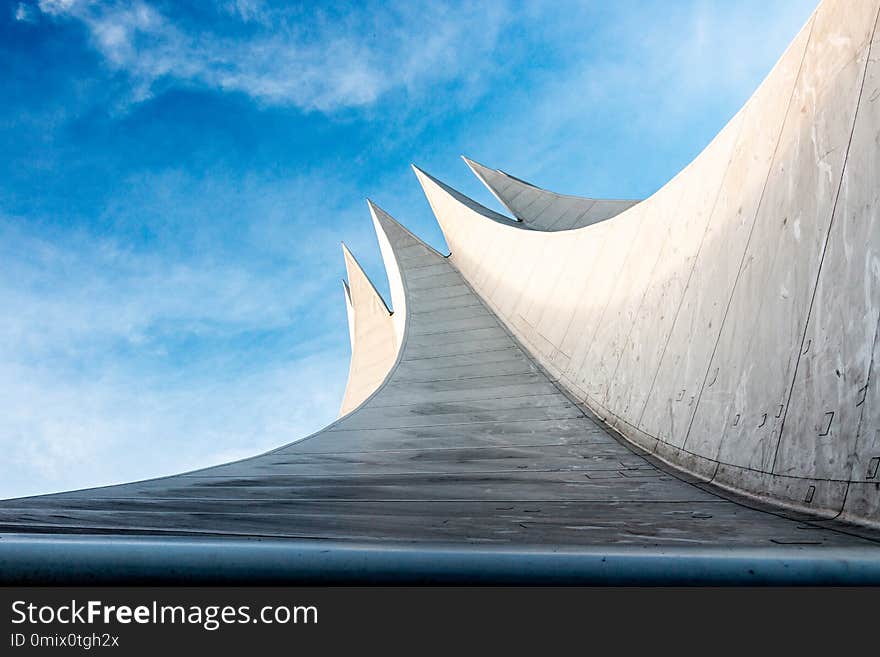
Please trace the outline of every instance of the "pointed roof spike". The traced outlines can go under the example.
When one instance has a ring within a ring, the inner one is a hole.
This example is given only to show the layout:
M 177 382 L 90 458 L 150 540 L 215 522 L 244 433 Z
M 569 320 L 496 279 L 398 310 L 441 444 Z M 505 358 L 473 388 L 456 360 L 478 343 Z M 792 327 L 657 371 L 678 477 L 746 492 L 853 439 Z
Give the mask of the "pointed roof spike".
M 372 200 L 367 199 L 368 206 L 378 230 L 379 226 L 386 233 L 390 232 L 402 235 L 404 239 L 408 238 L 418 244 L 428 249 L 435 254 L 441 257 L 445 256 L 415 234 L 376 204 Z
M 527 225 L 498 213 L 464 195 L 413 164 L 412 168 L 416 175 L 434 214 L 446 239 L 446 243 L 451 245 L 451 240 L 449 220 L 452 215 L 447 209 L 450 200 L 456 205 L 463 205 L 479 215 L 497 223 L 523 230 L 530 230 Z
M 355 344 L 355 335 L 356 331 L 355 324 L 355 313 L 351 297 L 351 292 L 347 282 L 343 278 L 342 280 L 343 290 L 344 294 L 348 324 L 351 350 L 354 354 Z
M 470 159 L 463 155 L 461 157 L 473 172 L 483 181 L 490 180 L 499 177 L 517 182 L 543 191 L 547 191 L 532 183 L 512 175 L 500 169 L 494 169 Z
M 466 241 L 472 238 L 471 232 L 480 228 L 481 219 L 517 230 L 530 230 L 528 226 L 499 214 L 483 206 L 438 180 L 415 165 L 412 166 L 434 215 L 454 256 L 462 240 Z
M 403 228 L 380 208 L 374 204 L 371 200 L 367 199 L 368 205 L 379 244 L 391 295 L 392 316 L 396 342 L 399 348 L 403 340 L 406 321 L 406 296 L 404 284 L 397 256 L 395 254 L 395 247 L 398 243 L 397 233 Z
M 395 319 L 385 301 L 346 244 L 342 241 L 341 246 L 343 253 L 348 281 L 343 280 L 351 346 L 351 356 L 348 379 L 340 410 L 340 416 L 354 410 L 380 386 L 395 363 L 400 347 Z
M 628 209 L 640 201 L 634 200 L 598 199 L 560 194 L 547 190 L 498 169 L 492 169 L 462 155 L 463 160 L 477 177 L 502 204 L 519 220 L 539 230 L 554 231 L 574 229 L 600 222 L 613 217 Z
M 468 158 L 462 154 L 461 157 L 474 174 L 501 204 L 510 211 L 519 222 L 523 221 L 508 205 L 505 200 L 496 190 L 493 182 L 500 172 L 497 171 Z
M 434 212 L 435 216 L 440 220 L 435 203 L 444 196 L 450 197 L 481 215 L 496 222 L 511 226 L 524 227 L 521 222 L 496 212 L 486 207 L 436 178 L 413 164 L 412 167 Z
M 373 297 L 380 303 L 390 315 L 392 313 L 384 299 L 344 242 L 341 245 L 343 252 L 347 275 L 350 286 L 348 284 L 349 294 L 355 307 L 362 300 L 358 297 L 363 294 Z M 352 296 L 352 287 L 355 291 L 355 296 Z

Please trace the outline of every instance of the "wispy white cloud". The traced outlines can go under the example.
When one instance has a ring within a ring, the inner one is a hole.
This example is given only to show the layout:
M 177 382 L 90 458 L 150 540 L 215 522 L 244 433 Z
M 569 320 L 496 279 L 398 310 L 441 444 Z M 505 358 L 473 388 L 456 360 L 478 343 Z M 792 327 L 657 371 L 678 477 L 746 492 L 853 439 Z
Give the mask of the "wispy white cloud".
M 33 6 L 20 1 L 16 7 L 13 15 L 15 20 L 19 22 L 34 22 L 36 17 L 36 12 Z
M 0 336 L 0 498 L 113 483 L 173 473 L 251 455 L 302 438 L 332 420 L 338 411 L 347 372 L 347 336 L 341 295 L 327 296 L 326 289 L 336 290 L 343 266 L 337 248 L 339 227 L 303 230 L 302 225 L 325 209 L 311 179 L 230 182 L 222 177 L 201 181 L 178 171 L 135 175 L 105 210 L 119 224 L 142 221 L 145 216 L 168 215 L 172 225 L 156 227 L 159 245 L 136 248 L 116 234 L 62 228 L 42 231 L 20 217 L 0 216 L 0 305 L 5 309 Z M 368 226 L 367 214 L 355 196 L 356 208 L 338 208 L 341 225 L 356 212 Z M 222 240 L 238 225 L 241 229 L 231 254 Z M 192 217 L 214 217 L 191 233 L 185 223 Z M 251 213 L 247 221 L 237 215 L 240 207 Z M 169 243 L 180 240 L 184 248 L 170 248 Z
M 238 16 L 243 22 L 259 22 L 263 23 L 267 21 L 268 15 L 265 4 L 262 0 L 233 0 L 222 3 L 220 6 L 222 10 L 231 15 Z
M 461 134 L 461 151 L 533 182 L 567 193 L 602 196 L 644 195 L 653 192 L 693 158 L 749 98 L 813 10 L 818 0 L 767 1 L 731 4 L 707 2 L 651 3 L 622 2 L 602 7 L 585 3 L 566 3 L 566 11 L 548 14 L 541 3 L 530 5 L 533 17 L 566 46 L 560 67 L 535 80 L 524 95 L 512 91 L 504 121 L 495 122 L 490 128 L 478 120 Z M 476 185 L 481 199 L 494 206 L 494 199 Z
M 3 457 L 0 498 L 50 492 L 165 475 L 245 457 L 297 440 L 320 428 L 337 410 L 341 392 L 337 382 L 344 381 L 346 364 L 336 351 L 323 351 L 300 359 L 287 361 L 241 376 L 217 375 L 214 380 L 144 379 L 129 371 L 112 369 L 60 376 L 56 369 L 3 362 L 0 371 L 0 393 L 4 400 L 0 428 Z
M 501 3 L 471 3 L 450 7 L 440 3 L 369 3 L 332 16 L 320 8 L 270 7 L 256 0 L 220 2 L 216 13 L 239 20 L 241 29 L 231 34 L 170 16 L 145 1 L 96 3 L 85 0 L 39 0 L 38 7 L 43 14 L 54 19 L 79 21 L 86 27 L 92 44 L 110 68 L 126 74 L 132 82 L 132 100 L 146 99 L 162 84 L 183 82 L 220 90 L 245 93 L 262 103 L 295 106 L 308 110 L 330 111 L 367 105 L 393 90 L 414 91 L 432 83 L 460 78 L 474 85 L 485 66 L 485 55 L 493 49 L 507 14 Z

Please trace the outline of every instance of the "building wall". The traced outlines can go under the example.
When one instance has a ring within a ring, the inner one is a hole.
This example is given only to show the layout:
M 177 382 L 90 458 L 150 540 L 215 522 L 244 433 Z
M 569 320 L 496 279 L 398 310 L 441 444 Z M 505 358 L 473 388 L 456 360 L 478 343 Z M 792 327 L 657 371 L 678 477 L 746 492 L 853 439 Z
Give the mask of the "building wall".
M 718 484 L 787 506 L 864 523 L 880 524 L 880 471 L 874 474 L 880 453 L 880 401 L 874 365 L 880 308 L 880 45 L 877 38 L 878 0 L 827 0 L 821 4 L 754 95 L 698 157 L 654 195 L 611 219 L 571 231 L 545 232 L 498 220 L 472 203 L 464 204 L 438 181 L 418 173 L 450 248 L 452 262 L 511 330 L 563 384 L 627 438 L 677 466 Z

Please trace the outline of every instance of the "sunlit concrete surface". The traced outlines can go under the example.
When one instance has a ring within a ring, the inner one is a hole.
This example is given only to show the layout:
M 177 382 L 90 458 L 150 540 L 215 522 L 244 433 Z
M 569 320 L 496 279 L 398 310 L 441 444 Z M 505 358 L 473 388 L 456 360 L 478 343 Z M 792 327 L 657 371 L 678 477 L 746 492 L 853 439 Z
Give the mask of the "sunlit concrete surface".
M 875 51 L 879 1 L 828 0 L 820 6 L 760 88 L 701 155 L 653 196 L 642 201 L 611 202 L 553 194 L 468 161 L 514 217 L 489 210 L 418 169 L 417 174 L 452 251 L 448 257 L 433 250 L 375 205 L 369 204 L 391 289 L 390 310 L 346 248 L 346 294 L 353 355 L 340 419 L 312 436 L 250 459 L 160 479 L 0 502 L 0 532 L 19 533 L 330 539 L 379 546 L 434 545 L 616 549 L 761 549 L 760 555 L 789 555 L 792 550 L 878 550 L 880 400 L 871 375 L 880 309 L 878 193 L 880 182 L 880 59 Z
M 396 360 L 402 336 L 398 337 L 391 312 L 348 248 L 342 244 L 348 282 L 343 281 L 343 285 L 349 328 L 351 351 L 349 375 L 339 415 L 345 415 L 366 400 L 383 382 Z

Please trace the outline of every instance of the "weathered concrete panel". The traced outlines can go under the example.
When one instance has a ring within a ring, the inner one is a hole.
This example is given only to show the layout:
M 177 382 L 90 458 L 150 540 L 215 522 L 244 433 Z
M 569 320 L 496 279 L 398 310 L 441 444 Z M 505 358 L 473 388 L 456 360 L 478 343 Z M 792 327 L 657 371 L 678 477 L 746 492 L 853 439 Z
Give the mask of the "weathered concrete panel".
M 762 472 L 771 471 L 807 313 L 850 138 L 877 6 L 825 3 L 817 11 L 791 104 L 760 206 L 744 264 L 732 296 L 710 368 L 719 368 L 718 384 L 703 391 L 685 446 L 697 454 Z M 734 426 L 731 418 L 738 413 L 742 420 Z M 812 413 L 816 409 L 796 409 L 795 413 Z
M 809 472 L 820 478 L 836 478 L 841 466 L 851 468 L 851 481 L 867 480 L 872 458 L 880 456 L 880 446 L 874 442 L 874 435 L 880 426 L 877 421 L 877 385 L 870 385 L 870 379 L 877 370 L 872 368 L 880 306 L 880 213 L 877 184 L 880 179 L 880 150 L 876 146 L 880 133 L 880 62 L 877 58 L 877 36 L 875 31 L 873 60 L 869 62 L 822 263 L 797 366 L 797 372 L 779 442 L 774 472 L 785 475 L 805 476 Z
M 468 164 L 516 216 L 531 215 L 532 230 L 498 220 L 493 214 L 423 172 L 416 172 L 452 250 L 451 260 L 533 356 L 576 396 L 627 437 L 666 460 L 720 486 L 790 507 L 877 523 L 879 491 L 860 484 L 856 498 L 847 497 L 853 483 L 866 481 L 878 452 L 876 391 L 870 381 L 880 308 L 877 298 L 877 211 L 880 126 L 876 36 L 878 2 L 824 1 L 747 104 L 692 163 L 651 197 L 602 222 L 558 233 L 541 221 L 550 206 L 569 218 L 573 201 L 541 197 L 534 187 L 472 162 Z

